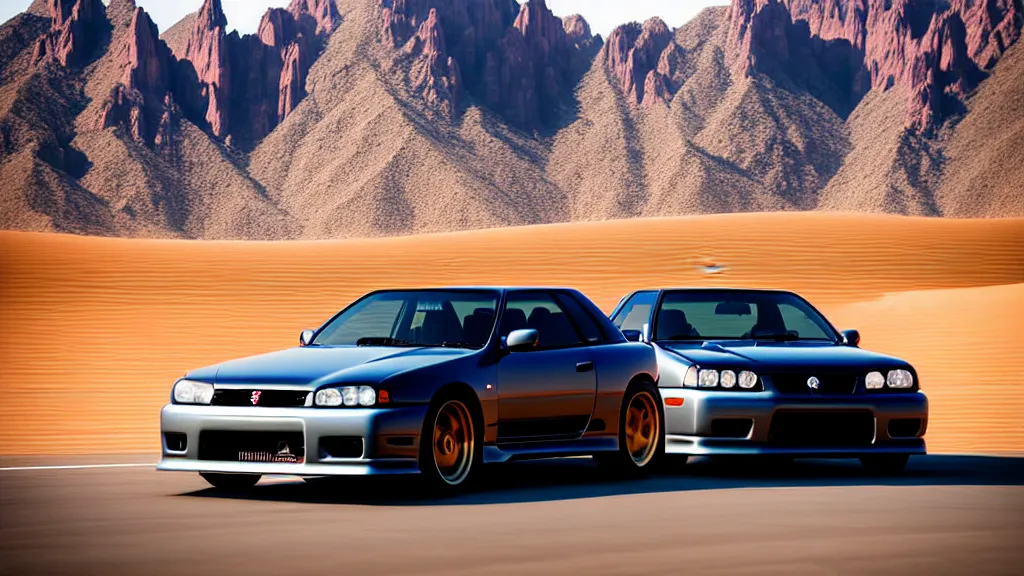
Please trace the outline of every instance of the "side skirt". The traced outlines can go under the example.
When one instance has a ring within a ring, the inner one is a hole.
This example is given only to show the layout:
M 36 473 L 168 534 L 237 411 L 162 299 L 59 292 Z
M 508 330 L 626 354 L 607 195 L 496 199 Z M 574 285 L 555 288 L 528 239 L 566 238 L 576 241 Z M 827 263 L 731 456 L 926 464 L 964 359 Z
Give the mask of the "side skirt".
M 563 441 L 526 442 L 511 444 L 488 445 L 483 448 L 483 457 L 484 463 L 498 463 L 519 460 L 587 455 L 602 452 L 615 452 L 618 448 L 618 439 L 613 436 L 606 436 Z

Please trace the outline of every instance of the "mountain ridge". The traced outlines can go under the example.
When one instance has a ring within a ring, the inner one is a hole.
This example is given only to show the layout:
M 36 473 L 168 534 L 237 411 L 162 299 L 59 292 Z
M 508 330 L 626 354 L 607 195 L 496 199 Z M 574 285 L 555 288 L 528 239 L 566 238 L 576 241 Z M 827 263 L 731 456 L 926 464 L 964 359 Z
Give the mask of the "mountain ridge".
M 519 5 L 513 0 L 299 0 L 265 14 L 256 35 L 228 34 L 220 0 L 205 0 L 199 10 L 158 36 L 150 17 L 131 0 L 50 0 L 0 27 L 0 156 L 0 227 L 120 236 L 252 239 L 329 238 L 399 235 L 539 223 L 737 211 L 842 210 L 941 216 L 1010 216 L 1024 214 L 1022 159 L 1000 127 L 1001 110 L 1018 111 L 1024 80 L 1017 43 L 1024 18 L 1020 0 L 910 2 L 906 0 L 735 0 L 729 7 L 709 9 L 674 31 L 657 18 L 618 27 L 604 42 L 579 15 L 558 19 L 542 0 Z

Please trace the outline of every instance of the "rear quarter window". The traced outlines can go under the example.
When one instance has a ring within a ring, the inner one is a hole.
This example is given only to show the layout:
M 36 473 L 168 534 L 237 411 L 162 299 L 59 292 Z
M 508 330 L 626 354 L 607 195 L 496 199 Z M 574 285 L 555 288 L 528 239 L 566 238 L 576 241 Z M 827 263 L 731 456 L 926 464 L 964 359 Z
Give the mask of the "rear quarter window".
M 594 344 L 601 343 L 604 339 L 601 329 L 596 322 L 573 297 L 561 293 L 558 297 L 559 301 L 579 330 L 585 342 L 589 344 Z

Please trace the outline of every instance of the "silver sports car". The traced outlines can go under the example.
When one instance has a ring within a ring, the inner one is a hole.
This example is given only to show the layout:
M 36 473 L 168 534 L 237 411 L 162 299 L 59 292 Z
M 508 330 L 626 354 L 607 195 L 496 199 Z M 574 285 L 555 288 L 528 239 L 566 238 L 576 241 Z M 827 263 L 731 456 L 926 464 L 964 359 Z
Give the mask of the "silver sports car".
M 811 304 L 793 293 L 777 291 L 708 289 L 638 291 L 623 299 L 612 314 L 613 323 L 631 339 L 649 342 L 659 358 L 660 384 L 666 415 L 666 453 L 688 455 L 773 455 L 785 457 L 858 457 L 869 470 L 892 472 L 902 470 L 911 454 L 924 454 L 929 406 L 913 367 L 903 360 L 859 349 L 860 335 L 855 331 L 838 332 Z
M 665 446 L 655 350 L 645 344 L 629 342 L 591 301 L 575 290 L 534 288 L 460 288 L 374 292 L 356 301 L 318 329 L 302 332 L 299 347 L 195 370 L 177 382 L 161 414 L 162 448 L 161 470 L 198 472 L 216 487 L 239 489 L 254 485 L 263 474 L 318 476 L 419 473 L 436 488 L 447 489 L 468 483 L 482 463 L 563 455 L 594 455 L 600 464 L 626 473 L 646 470 Z

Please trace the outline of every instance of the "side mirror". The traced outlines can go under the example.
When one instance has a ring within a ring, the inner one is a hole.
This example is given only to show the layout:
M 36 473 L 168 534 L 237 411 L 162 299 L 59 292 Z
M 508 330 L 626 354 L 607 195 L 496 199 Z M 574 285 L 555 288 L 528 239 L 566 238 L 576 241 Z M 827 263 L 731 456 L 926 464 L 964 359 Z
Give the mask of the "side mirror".
M 522 352 L 529 351 L 537 347 L 540 338 L 537 330 L 529 329 L 524 329 L 511 332 L 506 339 L 506 347 L 511 352 Z
M 622 332 L 625 337 L 628 341 L 637 342 L 641 342 L 643 337 L 642 331 L 638 330 L 623 330 Z
M 861 341 L 861 337 L 858 330 L 844 330 L 842 332 L 843 344 L 847 346 L 854 347 L 858 347 Z
M 299 343 L 300 347 L 304 347 L 308 346 L 312 343 L 316 333 L 314 330 L 305 330 L 300 333 Z

